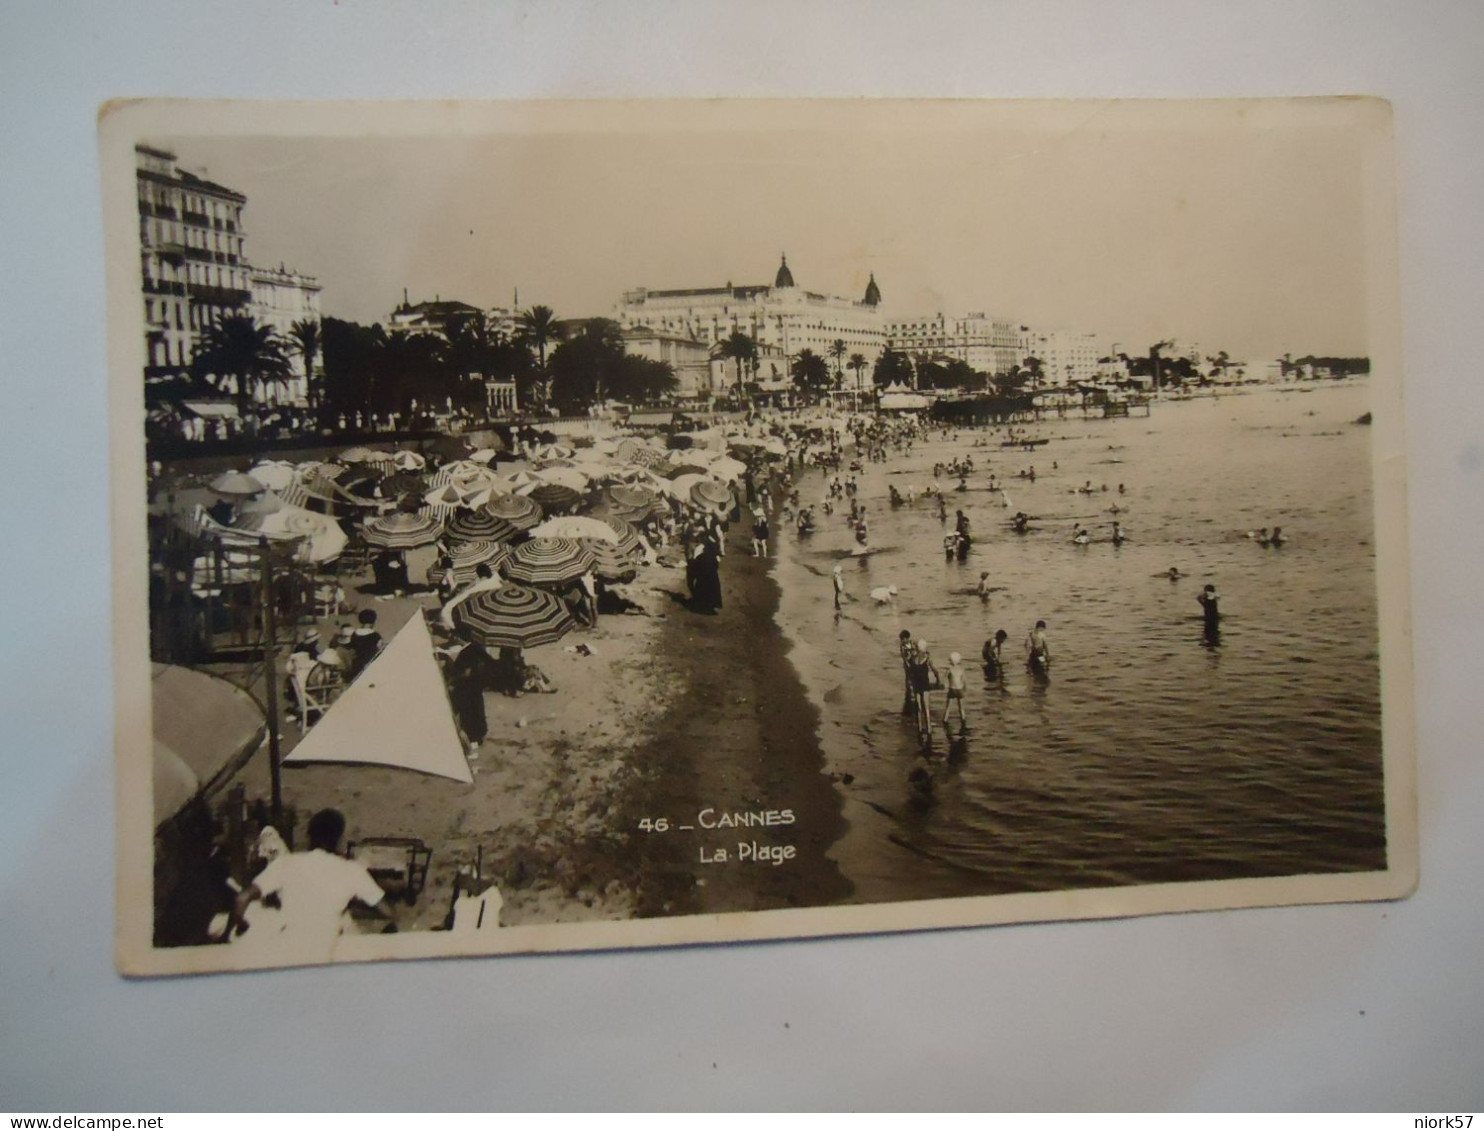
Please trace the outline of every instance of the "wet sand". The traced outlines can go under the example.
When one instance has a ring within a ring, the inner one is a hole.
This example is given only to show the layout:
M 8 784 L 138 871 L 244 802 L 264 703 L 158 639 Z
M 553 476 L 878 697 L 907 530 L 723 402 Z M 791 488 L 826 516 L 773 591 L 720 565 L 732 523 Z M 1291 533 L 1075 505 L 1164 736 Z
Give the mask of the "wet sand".
M 746 522 L 733 524 L 722 565 L 723 609 L 713 616 L 690 611 L 676 599 L 683 591 L 683 576 L 650 662 L 659 679 L 674 692 L 652 738 L 635 751 L 640 783 L 634 794 L 632 842 L 644 874 L 638 913 L 645 916 L 744 911 L 826 905 L 847 899 L 852 887 L 826 853 L 845 830 L 840 799 L 826 774 L 817 732 L 819 715 L 787 657 L 789 644 L 776 621 L 780 590 L 769 569 L 774 559 L 752 557 Z M 778 823 L 725 828 L 732 814 L 761 815 Z M 794 854 L 778 863 L 756 857 L 771 849 L 784 854 L 790 846 Z M 641 831 L 640 820 L 666 820 L 666 831 Z M 754 843 L 763 850 L 744 858 Z

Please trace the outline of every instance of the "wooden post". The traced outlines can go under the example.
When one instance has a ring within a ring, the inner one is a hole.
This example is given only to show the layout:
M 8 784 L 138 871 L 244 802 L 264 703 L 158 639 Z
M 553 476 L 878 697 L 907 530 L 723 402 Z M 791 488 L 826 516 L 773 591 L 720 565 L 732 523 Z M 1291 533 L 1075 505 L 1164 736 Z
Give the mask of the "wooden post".
M 265 710 L 269 742 L 272 824 L 282 833 L 282 801 L 276 661 L 276 609 L 271 554 L 267 537 L 260 535 L 259 548 L 262 559 L 264 606 L 264 632 Z

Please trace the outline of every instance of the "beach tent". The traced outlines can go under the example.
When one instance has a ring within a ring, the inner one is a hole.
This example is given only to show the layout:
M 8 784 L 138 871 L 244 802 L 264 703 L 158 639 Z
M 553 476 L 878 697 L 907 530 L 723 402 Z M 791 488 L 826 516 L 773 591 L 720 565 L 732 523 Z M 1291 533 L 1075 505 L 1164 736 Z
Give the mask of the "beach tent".
M 260 745 L 267 730 L 262 711 L 247 693 L 220 677 L 178 666 L 153 664 L 151 686 L 153 729 L 153 796 L 154 818 L 156 826 L 172 817 L 198 793 L 224 780 Z
M 336 762 L 374 764 L 405 768 L 466 783 L 473 781 L 454 722 L 443 678 L 423 616 L 415 614 L 334 703 L 283 762 Z

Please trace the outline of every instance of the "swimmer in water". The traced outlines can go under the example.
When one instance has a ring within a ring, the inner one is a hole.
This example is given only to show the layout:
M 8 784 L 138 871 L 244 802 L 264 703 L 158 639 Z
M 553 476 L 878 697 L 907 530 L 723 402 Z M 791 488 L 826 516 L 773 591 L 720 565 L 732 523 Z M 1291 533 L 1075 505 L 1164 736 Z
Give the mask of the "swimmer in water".
M 1220 613 L 1219 608 L 1219 597 L 1214 585 L 1207 584 L 1197 599 L 1203 608 L 1204 629 L 1207 639 L 1215 639 L 1219 632 Z
M 1122 530 L 1120 522 L 1115 521 L 1113 524 L 1112 543 L 1116 546 L 1121 546 L 1127 539 Z
M 1178 567 L 1172 566 L 1166 573 L 1158 576 L 1165 577 L 1170 581 L 1179 581 L 1184 575 L 1179 571 Z
M 988 601 L 990 594 L 989 574 L 988 571 L 981 571 L 976 591 L 977 596 L 983 601 Z
M 1089 533 L 1081 527 L 1080 523 L 1075 525 L 1071 541 L 1077 545 L 1086 545 L 1091 541 Z

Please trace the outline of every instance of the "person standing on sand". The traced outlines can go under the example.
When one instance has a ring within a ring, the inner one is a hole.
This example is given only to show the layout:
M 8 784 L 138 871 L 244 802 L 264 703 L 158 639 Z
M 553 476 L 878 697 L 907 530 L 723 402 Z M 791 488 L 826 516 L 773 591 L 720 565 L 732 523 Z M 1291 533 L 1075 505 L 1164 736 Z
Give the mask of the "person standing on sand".
M 837 614 L 841 611 L 843 599 L 845 595 L 845 588 L 843 580 L 843 566 L 837 563 L 833 568 L 832 577 L 833 584 L 834 608 Z

